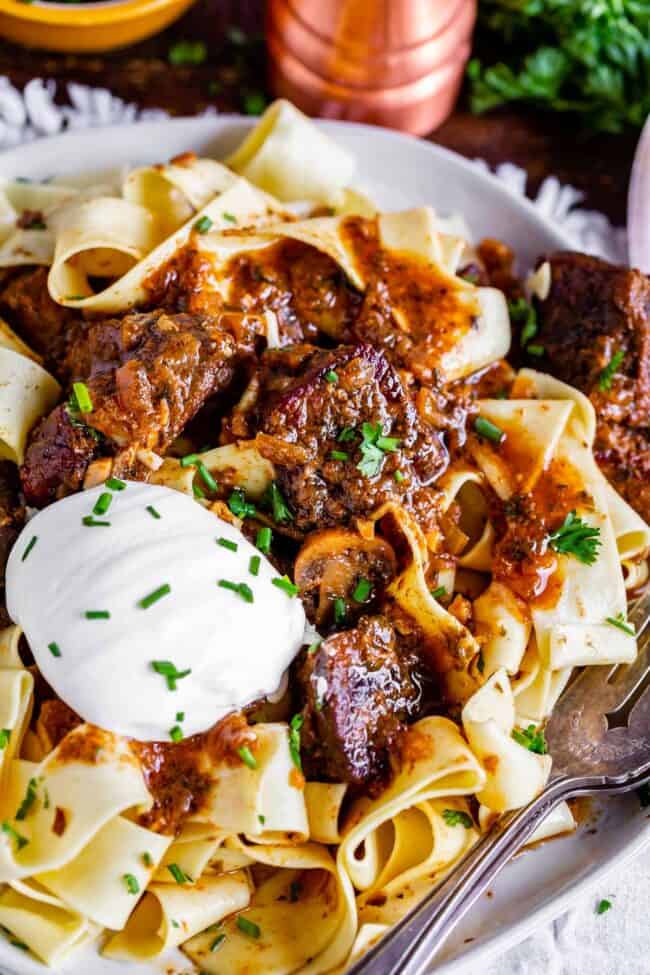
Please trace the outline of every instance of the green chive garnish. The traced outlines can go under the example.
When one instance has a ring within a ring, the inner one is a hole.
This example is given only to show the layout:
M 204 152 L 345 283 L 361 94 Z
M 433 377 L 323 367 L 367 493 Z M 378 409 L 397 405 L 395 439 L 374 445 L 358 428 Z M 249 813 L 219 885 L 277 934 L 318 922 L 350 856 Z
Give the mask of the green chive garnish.
M 226 939 L 226 935 L 224 933 L 220 933 L 214 940 L 210 945 L 209 951 L 213 953 L 219 949 Z
M 222 579 L 217 582 L 219 587 L 237 593 L 245 601 L 249 603 L 254 603 L 254 596 L 252 591 L 246 583 L 235 583 L 229 580 Z
M 197 464 L 198 473 L 210 491 L 216 492 L 218 486 L 216 481 L 208 469 L 202 461 Z
M 154 519 L 160 519 L 161 517 L 160 513 L 151 505 L 147 505 L 146 509 Z
M 81 382 L 75 382 L 73 385 L 73 392 L 80 412 L 85 413 L 90 413 L 93 409 L 93 403 L 88 389 L 85 383 Z
M 318 649 L 323 641 L 319 639 L 309 645 L 307 650 L 308 654 L 314 654 Z
M 186 677 L 192 673 L 191 669 L 187 669 L 183 671 L 178 671 L 174 664 L 170 661 L 162 660 L 156 660 L 151 662 L 152 669 L 157 673 L 166 678 L 169 691 L 175 691 L 177 681 Z
M 217 538 L 217 544 L 226 549 L 233 552 L 237 552 L 238 548 L 238 544 L 224 537 Z
M 597 905 L 596 912 L 599 916 L 611 909 L 612 905 L 611 901 L 607 899 L 601 899 Z
M 460 825 L 467 829 L 473 828 L 474 823 L 470 815 L 464 811 L 453 809 L 444 809 L 442 813 L 443 818 L 447 825 L 452 826 Z
M 183 722 L 185 719 L 185 712 L 176 712 L 176 721 L 179 722 Z
M 52 642 L 48 644 L 48 648 L 51 653 L 53 657 L 61 657 L 61 651 L 58 644 L 56 642 Z
M 258 820 L 261 825 L 265 825 L 266 819 L 266 817 L 262 814 L 258 814 Z
M 180 467 L 185 468 L 192 466 L 197 466 L 200 461 L 199 454 L 194 453 L 183 456 L 180 460 Z
M 36 778 L 31 777 L 29 781 L 25 795 L 15 815 L 16 820 L 21 821 L 25 819 L 36 799 L 38 784 Z
M 362 577 L 359 580 L 352 595 L 352 597 L 355 602 L 362 603 L 366 602 L 372 590 L 372 586 L 369 580 Z
M 0 729 L 0 751 L 5 749 L 9 743 L 11 735 L 11 729 Z
M 250 769 L 257 769 L 258 765 L 257 761 L 251 750 L 248 746 L 241 746 L 237 751 L 238 754 L 242 762 Z
M 103 520 L 99 520 L 95 518 L 91 515 L 87 515 L 82 518 L 82 522 L 84 526 L 91 527 L 111 527 L 111 522 Z
M 272 584 L 285 592 L 288 596 L 293 597 L 297 595 L 299 591 L 299 587 L 290 581 L 290 580 L 286 575 L 281 577 L 276 577 L 271 580 Z
M 634 627 L 627 622 L 623 613 L 621 612 L 615 617 L 607 617 L 606 622 L 611 625 L 616 627 L 631 637 L 635 637 L 636 635 Z
M 334 370 L 330 369 L 325 374 L 325 378 L 328 383 L 336 383 L 338 380 L 338 374 Z
M 499 445 L 505 436 L 503 431 L 489 420 L 479 416 L 474 421 L 474 430 L 479 436 Z
M 212 219 L 206 215 L 202 215 L 194 224 L 194 228 L 198 233 L 203 234 L 209 231 L 213 225 Z
M 536 357 L 540 357 L 545 354 L 545 350 L 544 346 L 537 344 L 529 344 L 526 348 L 526 352 Z
M 304 718 L 302 714 L 297 714 L 292 717 L 289 728 L 289 749 L 292 760 L 298 771 L 302 772 L 302 766 L 300 750 L 301 739 L 300 734 L 301 729 L 304 722 Z
M 127 890 L 130 894 L 137 895 L 140 891 L 140 887 L 136 877 L 132 874 L 128 873 L 123 875 L 123 879 L 125 883 Z
M 250 558 L 249 565 L 249 573 L 254 576 L 258 576 L 261 563 L 261 557 L 256 555 Z
M 337 624 L 343 623 L 346 617 L 347 611 L 345 600 L 341 597 L 336 597 L 334 600 L 334 617 Z
M 343 451 L 337 450 L 333 450 L 330 452 L 330 456 L 333 460 L 342 461 L 348 461 L 349 457 L 348 453 Z
M 7 835 L 15 841 L 17 850 L 19 851 L 29 843 L 28 839 L 20 834 L 9 822 L 3 821 L 0 825 L 0 829 Z
M 183 738 L 183 733 L 181 727 L 177 724 L 169 730 L 170 739 L 175 743 L 180 742 Z
M 32 550 L 36 544 L 37 540 L 38 540 L 38 536 L 32 536 L 32 537 L 25 550 L 23 553 L 21 561 L 25 561 Z
M 194 497 L 200 500 L 205 499 L 205 494 L 201 488 L 197 485 L 193 483 L 192 488 Z
M 272 540 L 272 531 L 270 527 L 264 526 L 258 530 L 256 538 L 256 546 L 262 553 L 267 554 L 270 552 Z
M 120 491 L 124 490 L 127 486 L 125 482 L 119 479 L 114 477 L 110 477 L 105 483 L 106 487 L 114 491 Z
M 167 868 L 171 874 L 176 883 L 180 885 L 191 882 L 191 878 L 183 872 L 183 870 L 175 863 L 167 864 Z
M 229 212 L 222 212 L 222 218 L 227 221 L 233 223 L 237 223 L 237 217 L 231 213 Z
M 139 600 L 138 604 L 141 608 L 146 609 L 150 607 L 155 603 L 165 596 L 171 593 L 171 586 L 167 583 L 165 583 L 148 595 Z
M 93 514 L 98 515 L 102 515 L 106 513 L 112 502 L 112 495 L 108 492 L 102 492 L 98 498 L 93 510 Z
M 236 923 L 240 931 L 247 936 L 257 940 L 261 934 L 261 929 L 257 924 L 242 916 L 238 916 Z
M 431 596 L 435 599 L 439 599 L 443 597 L 447 594 L 446 586 L 440 586 L 435 589 L 431 591 Z
M 103 610 L 89 610 L 84 612 L 85 618 L 91 620 L 106 619 L 110 619 L 110 612 Z
M 394 479 L 397 483 L 401 483 L 403 482 L 405 478 L 403 473 L 399 470 L 397 470 L 394 474 Z
M 142 859 L 144 864 L 147 868 L 151 868 L 153 865 L 153 858 L 149 852 L 144 852 L 142 855 Z
M 235 488 L 232 492 L 228 501 L 228 505 L 229 509 L 235 516 L 243 519 L 247 517 L 254 517 L 257 513 L 255 505 L 247 501 L 244 493 L 241 488 Z

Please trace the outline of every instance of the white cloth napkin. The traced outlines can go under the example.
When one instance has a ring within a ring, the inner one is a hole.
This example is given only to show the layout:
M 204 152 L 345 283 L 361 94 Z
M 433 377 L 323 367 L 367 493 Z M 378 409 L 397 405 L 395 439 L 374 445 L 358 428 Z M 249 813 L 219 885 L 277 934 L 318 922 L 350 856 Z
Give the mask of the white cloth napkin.
M 607 886 L 590 895 L 582 897 L 574 908 L 478 972 L 467 969 L 462 975 L 648 975 L 650 968 L 649 922 L 650 852 L 646 851 L 636 862 L 610 877 Z M 56 82 L 32 79 L 21 92 L 5 77 L 0 77 L 0 149 L 66 130 L 168 117 L 164 110 L 141 110 L 135 105 L 126 103 L 106 89 L 94 88 L 72 83 L 67 85 L 68 105 L 55 105 Z M 532 202 L 545 216 L 563 229 L 576 249 L 596 254 L 616 262 L 626 262 L 626 236 L 624 228 L 614 228 L 603 213 L 580 209 L 582 194 L 571 185 L 563 185 L 554 177 L 547 177 Z M 502 163 L 494 174 L 516 194 L 525 195 L 527 175 L 524 170 L 510 163 Z M 598 915 L 595 908 L 602 898 L 610 899 L 613 907 L 606 914 Z M 475 165 L 488 168 L 483 160 L 476 160 Z M 206 114 L 216 114 L 216 109 L 209 109 Z

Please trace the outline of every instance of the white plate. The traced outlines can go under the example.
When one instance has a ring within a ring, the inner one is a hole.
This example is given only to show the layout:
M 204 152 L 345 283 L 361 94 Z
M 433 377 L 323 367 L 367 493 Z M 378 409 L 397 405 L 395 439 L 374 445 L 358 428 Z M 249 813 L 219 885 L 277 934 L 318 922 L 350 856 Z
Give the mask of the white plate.
M 507 949 L 563 911 L 582 892 L 602 882 L 605 873 L 638 853 L 650 839 L 650 821 L 634 796 L 609 803 L 573 836 L 555 840 L 521 856 L 503 872 L 490 897 L 483 898 L 446 946 L 436 975 L 459 975 L 461 971 L 479 972 L 488 958 Z M 357 156 L 360 184 L 367 186 L 381 205 L 393 208 L 429 203 L 442 213 L 462 212 L 476 238 L 494 236 L 513 246 L 524 269 L 545 251 L 568 247 L 570 243 L 538 214 L 531 204 L 508 191 L 498 181 L 455 154 L 425 142 L 373 127 L 324 121 L 325 130 Z M 184 119 L 101 128 L 62 135 L 7 151 L 0 156 L 0 176 L 41 178 L 75 172 L 164 160 L 187 149 L 221 158 L 239 142 L 253 124 L 251 120 L 225 116 L 217 118 Z M 126 971 L 135 975 L 158 975 L 171 967 L 159 961 L 148 967 L 107 962 L 90 949 L 74 956 L 62 969 L 72 975 L 117 975 Z M 0 940 L 0 967 L 10 975 L 42 975 L 48 969 Z M 179 955 L 171 969 L 188 973 L 192 966 Z

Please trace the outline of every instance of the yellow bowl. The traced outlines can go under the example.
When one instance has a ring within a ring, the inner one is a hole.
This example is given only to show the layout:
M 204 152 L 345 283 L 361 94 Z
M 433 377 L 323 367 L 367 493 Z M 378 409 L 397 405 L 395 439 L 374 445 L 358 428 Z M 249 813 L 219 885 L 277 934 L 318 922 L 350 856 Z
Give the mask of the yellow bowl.
M 181 15 L 196 0 L 111 0 L 107 2 L 62 4 L 45 2 L 31 3 L 18 0 L 0 0 L 0 35 L 10 40 L 26 46 L 52 50 L 78 53 L 106 51 L 136 42 L 160 31 Z

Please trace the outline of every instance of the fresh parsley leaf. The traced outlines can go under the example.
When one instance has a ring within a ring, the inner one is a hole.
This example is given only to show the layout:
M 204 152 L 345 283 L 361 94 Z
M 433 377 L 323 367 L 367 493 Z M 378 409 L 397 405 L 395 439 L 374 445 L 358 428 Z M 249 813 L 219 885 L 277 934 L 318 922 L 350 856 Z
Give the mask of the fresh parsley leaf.
M 357 469 L 366 477 L 371 478 L 378 475 L 382 467 L 385 453 L 397 451 L 401 441 L 397 438 L 385 436 L 380 423 L 371 423 L 365 422 L 362 426 L 362 440 L 360 446 L 362 459 L 357 465 Z
M 512 736 L 515 741 L 532 752 L 542 755 L 548 754 L 548 747 L 545 738 L 543 729 L 537 728 L 531 723 L 525 730 L 513 729 Z
M 472 828 L 474 824 L 470 815 L 464 811 L 453 809 L 444 809 L 442 813 L 443 818 L 447 825 L 452 826 L 460 825 L 467 829 Z
M 597 560 L 599 547 L 602 543 L 600 539 L 600 528 L 590 526 L 579 517 L 574 510 L 568 514 L 560 528 L 549 536 L 549 544 L 556 552 L 572 555 L 584 564 L 591 565 Z
M 619 349 L 615 352 L 607 365 L 601 371 L 598 378 L 598 387 L 601 392 L 606 392 L 611 389 L 614 377 L 624 358 L 624 351 Z

